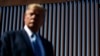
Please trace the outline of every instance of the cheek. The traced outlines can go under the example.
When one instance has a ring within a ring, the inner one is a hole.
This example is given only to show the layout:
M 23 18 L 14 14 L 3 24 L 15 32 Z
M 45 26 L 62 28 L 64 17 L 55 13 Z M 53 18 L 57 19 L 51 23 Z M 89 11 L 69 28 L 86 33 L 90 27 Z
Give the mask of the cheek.
M 30 16 L 28 15 L 27 14 L 25 18 L 27 22 L 28 21 L 30 20 Z
M 24 22 L 25 20 L 25 24 L 28 24 L 29 23 L 29 19 L 27 18 L 25 18 Z
M 31 17 L 27 15 L 26 18 L 27 20 Z

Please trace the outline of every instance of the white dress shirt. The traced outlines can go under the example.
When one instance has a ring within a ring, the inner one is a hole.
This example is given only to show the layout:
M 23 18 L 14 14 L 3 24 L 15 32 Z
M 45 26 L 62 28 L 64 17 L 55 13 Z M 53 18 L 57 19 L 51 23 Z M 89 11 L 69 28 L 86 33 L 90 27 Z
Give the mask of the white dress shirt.
M 35 33 L 33 38 L 31 37 L 33 33 L 25 24 L 24 28 L 29 37 L 30 41 L 32 42 L 36 40 L 36 36 Z

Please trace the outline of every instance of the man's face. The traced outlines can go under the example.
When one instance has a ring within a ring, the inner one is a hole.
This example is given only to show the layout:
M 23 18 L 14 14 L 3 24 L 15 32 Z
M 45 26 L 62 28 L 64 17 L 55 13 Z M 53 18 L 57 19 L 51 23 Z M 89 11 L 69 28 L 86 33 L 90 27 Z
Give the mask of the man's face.
M 26 25 L 30 28 L 41 28 L 39 27 L 43 24 L 44 18 L 44 12 L 36 8 L 31 8 L 27 10 L 25 14 L 25 20 L 24 18 L 25 25 Z

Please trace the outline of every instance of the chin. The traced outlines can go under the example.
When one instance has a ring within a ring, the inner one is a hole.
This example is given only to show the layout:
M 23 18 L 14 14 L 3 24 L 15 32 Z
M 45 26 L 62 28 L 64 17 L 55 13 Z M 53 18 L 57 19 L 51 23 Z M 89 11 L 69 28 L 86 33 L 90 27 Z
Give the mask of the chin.
M 30 24 L 29 27 L 34 27 L 34 25 L 32 24 Z

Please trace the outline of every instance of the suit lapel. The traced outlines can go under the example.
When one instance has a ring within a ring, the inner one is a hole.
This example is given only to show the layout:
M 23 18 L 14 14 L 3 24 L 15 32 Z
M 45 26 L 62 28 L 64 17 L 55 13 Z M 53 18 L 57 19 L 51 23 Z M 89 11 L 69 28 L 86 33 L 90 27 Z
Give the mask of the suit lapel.
M 25 30 L 23 29 L 21 33 L 22 33 L 22 37 L 24 40 L 27 46 L 32 53 L 34 53 L 33 50 L 30 40 Z

